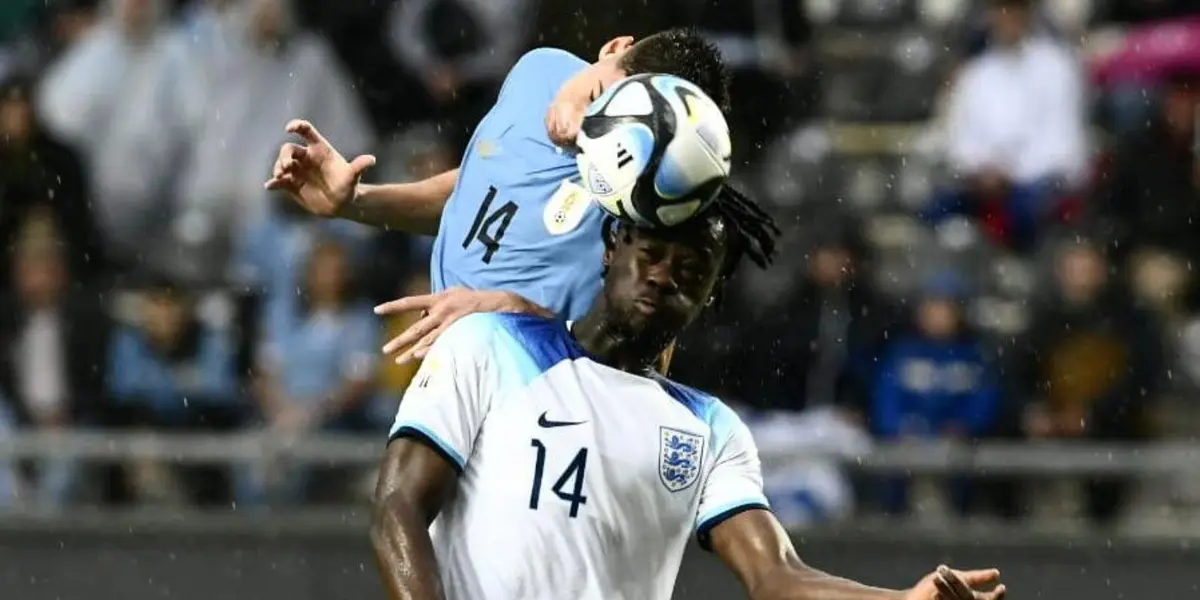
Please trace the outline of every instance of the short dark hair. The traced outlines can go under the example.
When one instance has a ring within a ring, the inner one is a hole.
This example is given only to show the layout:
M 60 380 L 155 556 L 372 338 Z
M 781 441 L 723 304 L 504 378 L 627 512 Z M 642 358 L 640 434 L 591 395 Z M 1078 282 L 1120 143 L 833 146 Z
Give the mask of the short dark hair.
M 635 43 L 622 58 L 622 66 L 629 75 L 649 73 L 663 73 L 683 78 L 697 85 L 727 114 L 730 109 L 730 77 L 720 52 L 716 46 L 707 40 L 696 30 L 688 28 L 678 28 L 655 33 Z

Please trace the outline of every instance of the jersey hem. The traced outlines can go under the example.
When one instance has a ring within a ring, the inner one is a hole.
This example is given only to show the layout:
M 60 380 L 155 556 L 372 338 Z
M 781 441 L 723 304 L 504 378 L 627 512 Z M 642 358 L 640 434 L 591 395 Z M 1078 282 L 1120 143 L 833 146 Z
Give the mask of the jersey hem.
M 702 522 L 697 529 L 697 540 L 701 548 L 706 551 L 711 551 L 711 543 L 710 534 L 713 528 L 725 521 L 741 513 L 752 510 L 770 510 L 768 506 L 761 502 L 750 502 L 728 508 Z

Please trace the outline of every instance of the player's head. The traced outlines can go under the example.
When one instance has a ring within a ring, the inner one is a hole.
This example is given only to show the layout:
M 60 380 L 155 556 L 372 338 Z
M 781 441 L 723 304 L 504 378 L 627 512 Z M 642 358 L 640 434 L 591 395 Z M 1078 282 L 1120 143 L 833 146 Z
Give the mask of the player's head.
M 1020 41 L 1025 35 L 1032 24 L 1036 0 L 990 0 L 988 15 L 991 30 L 991 34 L 995 41 L 1003 45 L 1011 45 Z
M 612 39 L 601 48 L 598 59 L 584 76 L 590 77 L 599 82 L 600 87 L 604 88 L 627 76 L 648 73 L 660 73 L 678 76 L 697 85 L 721 107 L 723 111 L 728 112 L 730 103 L 729 75 L 720 53 L 716 46 L 691 29 L 672 29 L 653 34 L 636 42 L 633 37 L 625 36 Z
M 606 228 L 604 261 L 605 279 L 601 300 L 607 322 L 629 340 L 647 344 L 663 344 L 674 338 L 719 296 L 723 284 L 746 256 L 764 268 L 773 258 L 778 231 L 772 219 L 756 205 L 727 186 L 712 206 L 700 215 L 673 228 L 644 228 L 625 223 Z

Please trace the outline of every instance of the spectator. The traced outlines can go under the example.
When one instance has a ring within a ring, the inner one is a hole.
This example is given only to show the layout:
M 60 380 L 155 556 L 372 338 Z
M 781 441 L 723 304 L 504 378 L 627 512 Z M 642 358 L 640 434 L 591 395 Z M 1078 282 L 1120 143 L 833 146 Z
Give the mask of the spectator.
M 449 139 L 432 123 L 420 123 L 395 136 L 380 152 L 380 161 L 371 172 L 379 181 L 419 181 L 456 168 L 459 159 Z M 432 246 L 432 237 L 416 236 L 398 231 L 383 231 L 376 234 L 367 257 L 370 276 L 366 292 L 373 302 L 380 303 L 396 299 L 397 285 L 408 280 L 415 270 L 426 273 Z
M 176 223 L 177 250 L 173 270 L 197 281 L 215 281 L 227 275 L 229 253 L 241 242 L 228 236 L 241 236 L 257 227 L 271 211 L 270 195 L 262 185 L 270 173 L 271 160 L 286 137 L 283 126 L 297 114 L 313 121 L 341 150 L 354 153 L 367 152 L 373 142 L 367 119 L 349 81 L 326 41 L 299 28 L 294 19 L 292 0 L 249 0 L 234 5 L 226 21 L 212 27 L 235 28 L 224 33 L 228 43 L 206 43 L 195 39 L 192 48 L 172 64 L 187 71 L 187 89 L 196 89 L 187 111 L 189 146 L 177 192 L 180 208 Z M 199 51 L 218 52 L 218 56 L 195 56 Z
M 915 309 L 915 330 L 898 338 L 886 354 L 874 383 L 870 420 L 874 435 L 884 440 L 972 440 L 991 433 L 995 423 L 999 401 L 998 380 L 984 352 L 979 338 L 965 328 L 961 304 L 965 296 L 963 286 L 957 275 L 946 273 L 935 278 L 928 286 L 921 301 Z M 888 486 L 884 506 L 892 512 L 908 510 L 907 482 L 893 482 Z M 956 481 L 951 488 L 954 503 L 961 513 L 969 507 L 969 489 L 964 481 Z
M 1175 273 L 1180 284 L 1197 282 L 1188 265 L 1200 264 L 1200 241 L 1193 224 L 1200 222 L 1200 161 L 1195 148 L 1195 113 L 1200 104 L 1200 75 L 1179 74 L 1170 78 L 1159 113 L 1146 128 L 1140 128 L 1118 142 L 1109 177 L 1101 184 L 1096 205 L 1110 239 L 1109 247 L 1115 259 L 1122 262 L 1131 259 L 1134 281 L 1145 282 L 1153 269 L 1160 266 Z M 1163 295 L 1176 296 L 1184 289 L 1161 289 Z
M 393 4 L 390 20 L 389 42 L 398 62 L 421 81 L 438 118 L 449 123 L 456 142 L 464 142 L 478 121 L 489 110 L 499 85 L 510 67 L 515 63 L 527 41 L 531 0 L 407 0 Z
M 995 236 L 1017 247 L 1030 247 L 1044 223 L 1056 213 L 1056 201 L 1065 186 L 1077 185 L 1084 177 L 1088 163 L 1083 78 L 1074 56 L 1062 43 L 1032 28 L 1035 0 L 990 0 L 991 45 L 979 56 L 966 63 L 958 77 L 950 103 L 947 127 L 949 161 L 958 178 L 955 187 L 936 195 L 924 216 L 936 222 L 949 215 L 966 213 L 985 218 Z
M 96 294 L 69 293 L 70 268 L 61 249 L 61 241 L 50 220 L 36 218 L 27 222 L 11 255 L 13 277 L 10 295 L 0 304 L 0 339 L 6 340 L 0 366 L 0 382 L 5 397 L 12 402 L 11 412 L 22 427 L 38 430 L 56 430 L 96 419 L 101 402 L 108 327 L 103 309 L 98 303 Z M 48 506 L 60 506 L 71 498 L 78 470 L 73 463 L 52 461 L 25 466 L 38 502 Z
M 170 66 L 162 0 L 109 0 L 110 15 L 61 56 L 45 73 L 37 101 L 38 111 L 49 131 L 81 151 L 90 169 L 95 209 L 107 244 L 116 259 L 127 267 L 145 258 L 161 256 L 162 235 L 173 207 L 166 194 L 177 166 L 181 141 L 179 103 L 175 97 L 176 77 Z
M 259 330 L 254 334 L 269 338 L 278 332 L 289 330 L 298 310 L 299 297 L 311 253 L 321 238 L 336 239 L 355 259 L 364 245 L 363 241 L 366 231 L 362 226 L 346 221 L 329 221 L 316 219 L 306 213 L 292 201 L 284 197 L 276 197 L 274 211 L 241 239 L 242 246 L 236 251 L 234 279 L 258 297 L 260 319 Z
M 369 307 L 358 302 L 352 290 L 349 263 L 344 247 L 331 242 L 317 244 L 310 256 L 300 304 L 284 327 L 273 330 L 261 353 L 257 394 L 258 405 L 269 427 L 279 432 L 294 434 L 317 430 L 362 431 L 371 429 L 368 400 L 373 390 L 379 338 L 374 316 Z M 312 498 L 312 491 L 326 486 L 307 487 L 319 479 L 303 474 L 286 482 L 284 494 L 291 499 Z
M 137 325 L 121 327 L 113 338 L 109 391 L 117 411 L 115 421 L 123 426 L 165 431 L 230 431 L 243 425 L 247 411 L 239 398 L 232 345 L 227 332 L 201 322 L 194 310 L 192 296 L 167 277 L 156 276 L 147 281 L 139 300 L 141 308 Z M 170 471 L 162 464 L 142 463 L 129 468 L 135 493 L 145 499 L 169 496 L 180 491 L 192 502 L 214 506 L 227 505 L 232 499 L 231 475 L 221 468 L 205 466 L 182 468 Z
M 5 207 L 0 213 L 0 236 L 5 248 L 12 248 L 21 228 L 35 212 L 48 214 L 62 234 L 72 278 L 76 282 L 91 281 L 105 269 L 104 248 L 89 201 L 86 176 L 79 157 L 44 131 L 35 116 L 31 102 L 31 85 L 25 78 L 14 76 L 0 83 L 0 203 Z M 5 267 L 0 272 L 0 278 L 6 281 L 10 278 Z
M 784 287 L 771 294 L 755 294 L 755 298 L 742 300 L 748 310 L 741 319 L 737 357 L 730 357 L 728 379 L 734 383 L 734 396 L 758 409 L 797 410 L 820 405 L 845 407 L 860 417 L 866 402 L 865 381 L 869 381 L 884 332 L 892 322 L 890 308 L 875 294 L 863 272 L 864 249 L 855 222 L 834 220 L 823 223 L 823 229 L 807 234 L 813 245 L 801 276 L 782 282 Z M 773 277 L 789 277 L 784 273 L 774 273 Z
M 1101 248 L 1088 241 L 1067 242 L 1056 257 L 1056 298 L 1034 315 L 1029 337 L 1015 348 L 1016 366 L 1009 379 L 1018 386 L 1012 396 L 1024 402 L 1024 425 L 1027 436 L 1034 438 L 1083 439 L 1118 441 L 1141 439 L 1148 435 L 1148 409 L 1160 386 L 1165 362 L 1160 329 L 1152 314 L 1133 303 L 1122 287 L 1109 281 L 1108 268 Z M 1089 515 L 1100 522 L 1115 518 L 1125 496 L 1125 481 L 1091 480 L 1087 482 L 1086 507 Z

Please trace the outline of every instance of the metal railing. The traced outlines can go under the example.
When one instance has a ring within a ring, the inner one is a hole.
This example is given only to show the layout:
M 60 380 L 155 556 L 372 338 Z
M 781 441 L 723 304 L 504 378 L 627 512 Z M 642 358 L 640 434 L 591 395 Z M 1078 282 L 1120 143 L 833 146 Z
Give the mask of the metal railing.
M 1169 443 L 1109 445 L 1086 443 L 1056 442 L 967 444 L 947 442 L 876 444 L 869 452 L 854 455 L 821 453 L 808 448 L 792 451 L 773 449 L 762 454 L 764 469 L 783 467 L 800 460 L 826 459 L 839 461 L 852 470 L 876 473 L 1022 475 L 1040 476 L 1075 475 L 1200 475 L 1200 443 Z M 0 460 L 40 458 L 69 458 L 90 462 L 135 459 L 166 461 L 183 464 L 252 462 L 268 458 L 288 460 L 303 464 L 335 464 L 372 466 L 379 460 L 384 444 L 381 436 L 318 435 L 294 436 L 257 432 L 228 435 L 170 435 L 100 431 L 18 433 L 0 439 Z

